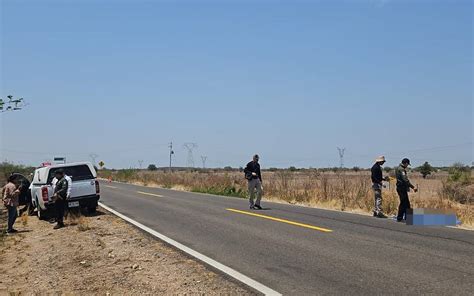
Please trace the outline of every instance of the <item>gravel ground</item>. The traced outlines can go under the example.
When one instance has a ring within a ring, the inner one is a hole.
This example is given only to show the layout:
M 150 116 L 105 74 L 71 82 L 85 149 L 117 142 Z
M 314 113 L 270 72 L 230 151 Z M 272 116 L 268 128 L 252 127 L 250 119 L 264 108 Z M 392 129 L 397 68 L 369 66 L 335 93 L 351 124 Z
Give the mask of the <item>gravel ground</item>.
M 95 216 L 66 219 L 67 228 L 53 231 L 53 225 L 45 221 L 40 221 L 35 217 L 20 217 L 15 226 L 21 232 L 7 237 L 2 231 L 0 241 L 0 295 L 45 295 L 143 295 L 172 294 L 249 295 L 255 293 L 211 270 L 204 265 L 131 226 L 118 218 L 101 209 Z M 1 230 L 5 229 L 6 216 L 3 207 L 0 211 Z

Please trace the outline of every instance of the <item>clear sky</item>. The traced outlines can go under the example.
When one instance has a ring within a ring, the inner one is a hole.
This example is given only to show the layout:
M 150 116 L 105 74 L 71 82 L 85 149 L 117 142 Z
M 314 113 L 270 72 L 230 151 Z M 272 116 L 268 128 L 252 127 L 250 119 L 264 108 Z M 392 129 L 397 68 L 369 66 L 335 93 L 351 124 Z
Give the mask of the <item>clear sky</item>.
M 138 160 L 164 167 L 168 161 L 168 142 L 175 142 L 175 165 L 185 165 L 187 155 L 182 146 L 184 142 L 196 142 L 200 146 L 194 153 L 196 165 L 201 165 L 200 155 L 208 156 L 208 167 L 243 166 L 254 153 L 260 153 L 263 167 L 305 167 L 338 166 L 339 160 L 336 147 L 346 147 L 345 166 L 369 167 L 377 155 L 386 154 L 390 166 L 397 165 L 402 157 L 411 157 L 415 166 L 426 160 L 435 165 L 448 165 L 456 161 L 471 164 L 473 156 L 473 1 L 257 1 L 114 1 L 110 0 L 82 1 L 1 0 L 1 98 L 11 95 L 25 98 L 31 105 L 19 112 L 0 114 L 1 133 L 0 158 L 19 163 L 36 165 L 55 156 L 65 156 L 70 160 L 89 160 L 89 153 L 95 153 L 110 167 L 138 167 Z

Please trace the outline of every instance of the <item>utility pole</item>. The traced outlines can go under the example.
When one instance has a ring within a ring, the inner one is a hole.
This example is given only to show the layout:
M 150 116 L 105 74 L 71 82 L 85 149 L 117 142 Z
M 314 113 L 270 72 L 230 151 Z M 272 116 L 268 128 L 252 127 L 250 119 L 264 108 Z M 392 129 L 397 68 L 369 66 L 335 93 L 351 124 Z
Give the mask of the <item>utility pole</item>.
M 182 146 L 187 150 L 188 154 L 187 159 L 187 167 L 190 168 L 194 168 L 195 164 L 194 163 L 193 150 L 198 147 L 197 143 L 186 143 Z
M 174 143 L 170 142 L 168 148 L 169 146 L 169 171 L 171 174 L 172 170 L 172 157 L 174 153 L 173 148 L 173 144 Z
M 340 161 L 340 167 L 341 169 L 344 168 L 344 156 L 346 148 L 343 148 L 337 147 L 339 153 Z
M 138 160 L 140 171 L 142 168 L 142 167 L 144 160 Z
M 206 162 L 208 157 L 206 156 L 201 156 L 203 170 L 204 169 L 206 168 Z

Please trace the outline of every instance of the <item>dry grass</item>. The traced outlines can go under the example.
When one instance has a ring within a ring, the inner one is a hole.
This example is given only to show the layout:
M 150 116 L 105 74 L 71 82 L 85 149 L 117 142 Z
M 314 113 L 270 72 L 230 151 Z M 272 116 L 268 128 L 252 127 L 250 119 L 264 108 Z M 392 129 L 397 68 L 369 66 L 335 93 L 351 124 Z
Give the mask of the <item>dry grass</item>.
M 87 231 L 91 229 L 88 219 L 82 216 L 80 216 L 77 220 L 77 222 L 78 230 L 82 232 Z
M 28 224 L 29 217 L 28 212 L 24 212 L 19 218 L 19 222 L 21 223 L 23 227 L 26 227 Z
M 296 171 L 280 170 L 273 172 L 263 172 L 264 190 L 266 199 L 310 206 L 314 206 L 347 211 L 356 211 L 369 213 L 373 211 L 374 201 L 369 172 L 365 171 L 355 172 L 350 171 L 340 172 L 322 172 L 314 170 Z M 113 180 L 167 188 L 214 194 L 246 198 L 247 183 L 241 172 L 209 171 L 199 171 L 195 172 L 185 171 L 171 173 L 129 170 L 112 172 L 107 172 L 107 178 L 111 173 Z M 474 221 L 471 200 L 466 203 L 461 203 L 453 194 L 472 194 L 472 183 L 472 177 L 466 185 L 448 181 L 449 177 L 447 173 L 437 173 L 425 179 L 415 173 L 411 173 L 411 180 L 419 189 L 419 193 L 411 193 L 411 199 L 413 207 L 439 208 L 455 210 L 463 223 L 472 225 Z M 383 195 L 385 212 L 390 215 L 395 215 L 398 209 L 399 202 L 394 179 L 384 189 Z M 447 190 L 448 186 L 452 191 Z
M 77 226 L 78 231 L 82 232 L 87 231 L 91 229 L 89 221 L 86 217 L 82 216 L 80 212 L 77 213 L 72 211 L 68 213 L 67 221 L 69 225 L 73 226 Z

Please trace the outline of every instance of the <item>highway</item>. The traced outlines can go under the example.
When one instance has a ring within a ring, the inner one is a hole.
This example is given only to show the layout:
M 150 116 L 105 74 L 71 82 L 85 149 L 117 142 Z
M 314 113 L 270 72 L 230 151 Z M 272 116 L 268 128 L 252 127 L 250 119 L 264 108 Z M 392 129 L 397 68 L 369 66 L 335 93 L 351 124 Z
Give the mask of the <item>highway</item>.
M 113 209 L 257 281 L 285 295 L 316 295 L 339 294 L 352 295 L 375 294 L 405 295 L 425 294 L 448 295 L 472 295 L 474 291 L 474 232 L 444 227 L 420 227 L 410 226 L 387 219 L 378 219 L 367 216 L 275 203 L 263 202 L 264 211 L 249 211 L 247 200 L 235 198 L 200 194 L 116 183 L 103 182 L 101 184 L 101 202 Z

